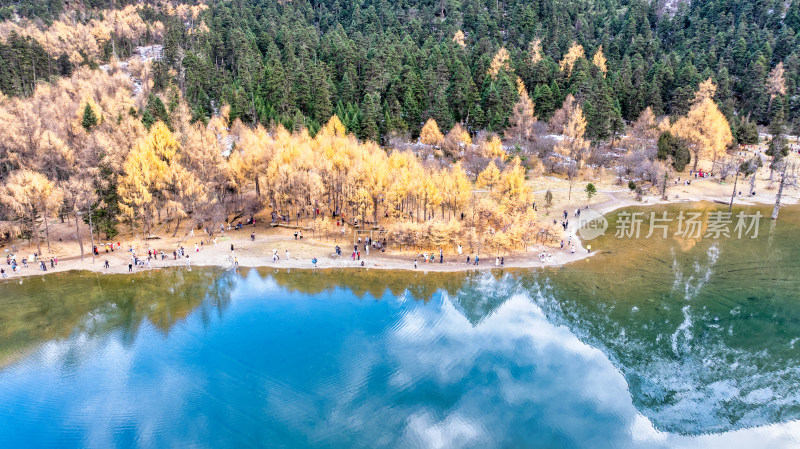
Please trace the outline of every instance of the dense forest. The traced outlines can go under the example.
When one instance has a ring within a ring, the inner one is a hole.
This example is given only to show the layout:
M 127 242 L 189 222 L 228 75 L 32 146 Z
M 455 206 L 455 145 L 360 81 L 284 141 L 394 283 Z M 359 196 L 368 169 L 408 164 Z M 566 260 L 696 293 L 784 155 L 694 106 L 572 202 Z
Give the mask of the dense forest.
M 196 119 L 207 119 L 223 104 L 231 105 L 231 117 L 253 124 L 280 123 L 290 129 L 307 128 L 313 133 L 335 113 L 359 137 L 378 140 L 390 134 L 417 136 L 426 118 L 433 117 L 444 130 L 459 122 L 469 129 L 499 131 L 506 128 L 519 92 L 514 81 L 519 77 L 529 92 L 539 118 L 547 121 L 569 93 L 574 95 L 586 112 L 588 137 L 599 140 L 611 138 L 649 106 L 656 115 L 684 115 L 699 84 L 710 77 L 718 87 L 715 99 L 734 131 L 748 121 L 766 126 L 779 114 L 796 133 L 800 127 L 800 39 L 800 0 L 645 1 L 641 0 L 408 0 L 392 2 L 373 0 L 343 2 L 336 0 L 237 0 L 208 2 L 202 14 L 203 27 L 189 27 L 185 19 L 165 12 L 165 8 L 140 8 L 142 19 L 164 23 L 163 56 L 153 67 L 156 91 L 175 87 L 184 93 Z M 72 70 L 63 55 L 47 55 L 39 42 L 14 36 L 0 47 L 0 89 L 7 94 L 27 94 L 26 84 L 39 73 L 64 74 Z M 52 19 L 65 7 L 60 0 L 44 2 L 24 0 L 3 7 L 3 12 Z M 769 83 L 770 72 L 781 62 L 786 83 L 777 99 Z M 82 2 L 85 9 L 126 5 L 129 1 L 98 0 Z M 111 45 L 94 61 L 88 56 L 78 64 L 102 63 L 112 56 Z M 504 56 L 499 68 L 489 73 L 499 51 Z
M 82 222 L 111 238 L 121 223 L 143 236 L 165 223 L 175 237 L 182 224 L 202 228 L 244 216 L 280 219 L 347 215 L 364 223 L 390 219 L 395 242 L 416 241 L 419 234 L 438 244 L 458 236 L 500 248 L 521 248 L 536 234 L 561 235 L 556 222 L 540 222 L 530 180 L 547 172 L 568 180 L 568 201 L 577 182 L 612 178 L 642 195 L 654 187 L 665 199 L 668 178 L 687 169 L 716 171 L 720 180 L 731 174 L 750 176 L 750 192 L 754 191 L 755 172 L 763 166 L 781 187 L 796 173 L 785 160 L 790 152 L 786 132 L 800 129 L 800 2 L 726 0 L 692 2 L 508 0 L 365 1 L 355 2 L 291 0 L 150 1 L 0 2 L 0 122 L 0 229 L 4 240 L 20 235 L 37 242 L 49 234 L 47 217 L 73 218 L 77 237 Z M 765 152 L 745 161 L 735 145 L 759 143 L 758 126 L 770 134 Z

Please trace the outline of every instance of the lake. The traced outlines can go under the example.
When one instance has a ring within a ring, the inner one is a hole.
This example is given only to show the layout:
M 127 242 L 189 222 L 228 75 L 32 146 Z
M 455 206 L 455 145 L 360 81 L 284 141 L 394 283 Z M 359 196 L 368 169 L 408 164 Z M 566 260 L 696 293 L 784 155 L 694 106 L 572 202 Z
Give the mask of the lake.
M 800 447 L 800 242 L 800 207 L 785 208 L 777 224 L 765 218 L 738 239 L 736 213 L 769 215 L 766 208 L 734 209 L 729 236 L 714 236 L 708 219 L 701 224 L 700 236 L 676 234 L 686 222 L 670 221 L 666 236 L 625 236 L 630 217 L 698 211 L 702 217 L 728 209 L 704 203 L 655 208 L 634 208 L 609 215 L 607 233 L 590 242 L 597 256 L 559 268 L 449 273 L 366 270 L 176 269 L 124 275 L 75 273 L 6 280 L 0 284 L 0 439 L 5 447 L 94 447 L 449 448 L 551 448 Z

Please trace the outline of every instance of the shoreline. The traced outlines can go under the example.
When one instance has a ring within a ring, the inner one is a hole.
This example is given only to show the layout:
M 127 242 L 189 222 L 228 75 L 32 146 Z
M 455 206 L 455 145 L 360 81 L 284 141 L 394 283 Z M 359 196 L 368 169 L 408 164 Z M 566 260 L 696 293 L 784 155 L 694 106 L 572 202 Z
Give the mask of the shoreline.
M 434 262 L 426 263 L 419 258 L 417 268 L 413 266 L 414 253 L 396 251 L 363 256 L 364 265 L 348 256 L 332 256 L 332 249 L 338 242 L 310 240 L 302 241 L 291 240 L 291 236 L 271 235 L 264 239 L 259 239 L 251 248 L 249 234 L 252 228 L 246 227 L 239 231 L 230 231 L 224 236 L 230 239 L 219 246 L 206 245 L 200 252 L 190 250 L 190 237 L 185 238 L 186 252 L 189 256 L 189 264 L 183 259 L 152 260 L 150 267 L 135 267 L 129 273 L 127 259 L 130 253 L 121 249 L 110 253 L 101 252 L 91 263 L 91 255 L 84 256 L 83 262 L 79 256 L 62 259 L 59 263 L 68 263 L 68 267 L 48 267 L 47 272 L 39 271 L 38 262 L 31 263 L 18 274 L 5 270 L 8 275 L 3 281 L 38 276 L 84 271 L 102 274 L 133 274 L 169 268 L 212 267 L 228 270 L 234 268 L 231 258 L 236 257 L 239 267 L 246 268 L 303 269 L 370 269 L 433 272 L 452 272 L 501 269 L 532 269 L 564 266 L 593 257 L 598 251 L 587 251 L 577 233 L 575 221 L 566 229 L 565 240 L 571 235 L 575 246 L 575 253 L 555 247 L 535 244 L 527 250 L 503 255 L 506 260 L 503 266 L 495 265 L 495 256 L 479 256 L 479 265 L 465 264 L 467 252 L 459 256 L 449 252 L 445 257 L 445 263 Z M 719 198 L 677 198 L 665 200 L 651 197 L 642 202 L 629 197 L 618 198 L 616 194 L 625 194 L 623 190 L 603 192 L 611 198 L 607 201 L 587 206 L 593 211 L 606 215 L 622 208 L 640 206 L 646 207 L 699 202 L 707 202 L 721 205 Z M 284 246 L 298 243 L 305 246 L 303 252 L 314 251 L 310 257 L 306 254 L 284 260 Z M 739 206 L 759 206 L 766 207 L 772 205 L 755 197 L 733 203 Z M 258 251 L 268 246 L 279 247 L 280 261 L 271 262 L 271 251 Z M 797 199 L 787 196 L 782 207 L 798 204 Z M 543 262 L 538 256 L 543 250 L 553 255 Z M 231 241 L 240 249 L 233 252 L 224 249 Z M 311 257 L 317 257 L 318 263 L 315 268 L 311 263 Z M 104 260 L 110 260 L 110 269 L 103 268 Z

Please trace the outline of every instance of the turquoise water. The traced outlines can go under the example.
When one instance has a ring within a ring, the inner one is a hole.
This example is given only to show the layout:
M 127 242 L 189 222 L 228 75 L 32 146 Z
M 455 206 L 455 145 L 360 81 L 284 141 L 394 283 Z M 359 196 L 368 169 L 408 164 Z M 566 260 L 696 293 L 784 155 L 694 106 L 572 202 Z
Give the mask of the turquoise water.
M 272 447 L 547 448 L 800 447 L 800 347 L 800 307 L 798 303 L 800 250 L 794 238 L 799 212 L 791 209 L 783 222 L 752 241 L 715 240 L 642 242 L 601 238 L 592 243 L 601 255 L 560 269 L 453 273 L 362 271 L 170 270 L 126 276 L 79 273 L 0 283 L 0 439 L 5 447 Z

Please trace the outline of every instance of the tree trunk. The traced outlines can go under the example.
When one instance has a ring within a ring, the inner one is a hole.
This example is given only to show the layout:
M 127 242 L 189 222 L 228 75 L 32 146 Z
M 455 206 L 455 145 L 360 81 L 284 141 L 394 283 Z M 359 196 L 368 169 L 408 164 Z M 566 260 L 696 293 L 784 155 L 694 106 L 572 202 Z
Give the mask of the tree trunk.
M 32 226 L 34 230 L 33 235 L 36 239 L 37 245 L 37 254 L 41 256 L 41 250 L 40 233 L 40 229 L 37 224 L 35 218 L 34 219 L 32 225 Z
M 75 212 L 76 224 L 76 235 L 77 237 L 80 250 L 81 257 L 81 261 L 85 260 L 84 259 L 84 247 L 82 242 L 82 238 L 80 234 L 79 224 L 80 218 L 80 214 L 77 212 Z
M 177 217 L 177 221 L 176 222 L 174 231 L 172 235 L 172 237 L 175 237 L 177 234 L 181 220 L 181 218 L 179 217 Z
M 737 170 L 734 183 L 733 190 L 730 201 L 729 206 L 729 214 L 732 210 L 732 206 L 736 195 L 738 180 L 739 175 L 739 171 Z
M 786 172 L 788 168 L 788 163 L 785 162 L 782 172 L 778 192 L 776 196 L 776 200 L 775 204 L 771 218 L 774 220 L 777 220 L 779 212 L 781 199 L 783 190 L 785 184 Z
M 49 225 L 47 219 L 47 210 L 45 207 L 45 212 L 43 217 L 44 219 L 46 234 L 46 239 L 48 251 L 49 254 L 51 251 L 50 247 L 49 232 Z
M 95 259 L 95 243 L 93 231 L 94 230 L 93 226 L 92 211 L 90 210 L 89 218 L 89 222 L 91 239 L 92 263 L 94 263 Z
M 573 186 L 573 182 L 572 178 L 570 178 L 569 183 L 569 189 L 568 196 L 568 200 L 571 200 L 571 193 Z

